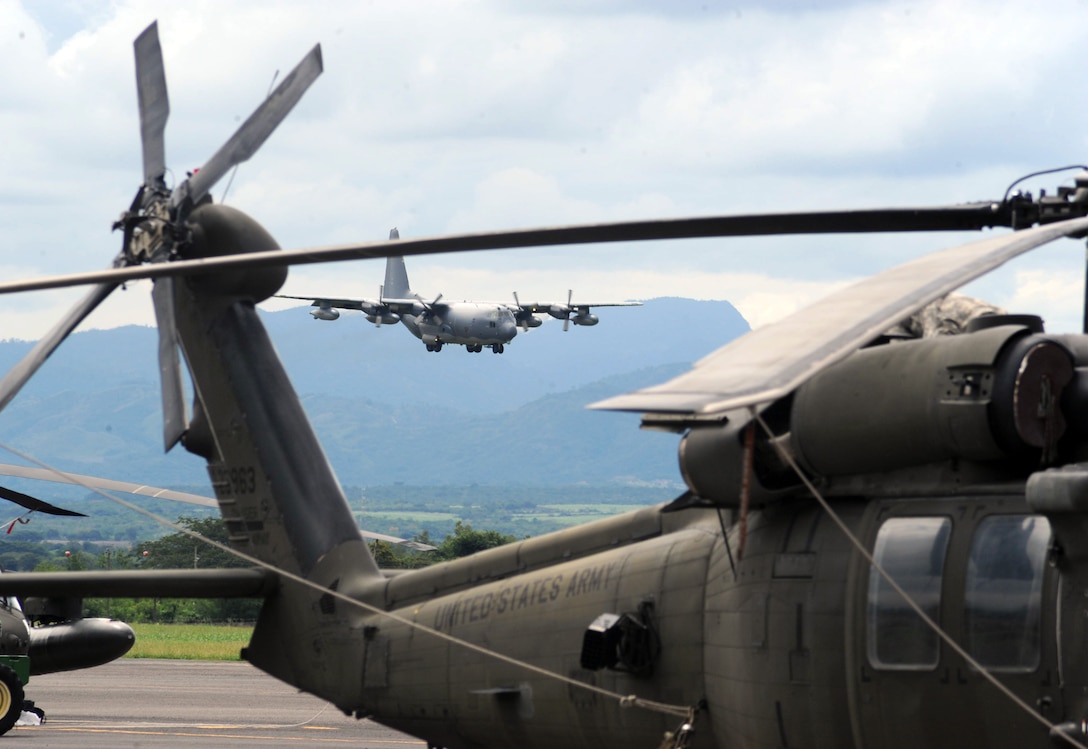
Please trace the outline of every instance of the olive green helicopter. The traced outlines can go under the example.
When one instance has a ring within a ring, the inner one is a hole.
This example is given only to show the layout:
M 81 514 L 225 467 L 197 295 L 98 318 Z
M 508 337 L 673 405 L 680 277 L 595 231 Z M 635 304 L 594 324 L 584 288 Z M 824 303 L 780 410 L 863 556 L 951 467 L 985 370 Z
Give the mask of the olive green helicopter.
M 83 617 L 79 599 L 51 600 L 28 597 L 24 602 L 15 596 L 0 596 L 0 734 L 4 734 L 14 726 L 24 713 L 33 713 L 38 721 L 45 719 L 44 710 L 25 698 L 24 688 L 31 676 L 92 667 L 106 663 L 124 655 L 136 641 L 133 629 L 123 622 L 101 617 Z M 85 517 L 83 513 L 67 509 L 0 485 L 0 498 L 22 507 L 24 511 L 4 523 L 9 535 L 17 525 L 29 523 L 35 513 L 58 516 Z
M 1050 195 L 1008 191 L 1001 200 L 924 208 L 720 216 L 553 227 L 283 251 L 254 218 L 210 200 L 210 188 L 234 166 L 250 158 L 322 71 L 316 46 L 204 166 L 172 189 L 166 187 L 163 136 L 169 108 L 157 28 L 153 23 L 135 42 L 144 182 L 115 227 L 122 235 L 122 250 L 108 270 L 0 284 L 1 293 L 90 284 L 92 289 L 0 383 L 0 407 L 7 404 L 74 327 L 120 283 L 152 277 L 163 389 L 164 443 L 204 457 L 233 551 L 252 561 L 253 569 L 205 573 L 137 571 L 0 575 L 0 594 L 70 602 L 89 596 L 159 595 L 168 583 L 205 595 L 262 597 L 261 613 L 242 657 L 254 666 L 359 718 L 367 717 L 446 748 L 797 747 L 916 748 L 1088 746 L 1088 334 L 1048 334 L 1038 317 L 956 309 L 949 293 L 1014 257 L 1057 239 L 1088 237 L 1088 174 Z M 377 568 L 254 306 L 278 291 L 291 264 L 485 249 L 675 238 L 786 234 L 972 230 L 1012 228 L 884 271 L 728 344 L 670 381 L 592 406 L 641 413 L 643 426 L 680 432 L 679 465 L 689 490 L 673 501 L 395 576 Z M 921 336 L 903 321 L 946 317 L 955 335 Z M 182 388 L 182 360 L 192 381 L 191 407 Z

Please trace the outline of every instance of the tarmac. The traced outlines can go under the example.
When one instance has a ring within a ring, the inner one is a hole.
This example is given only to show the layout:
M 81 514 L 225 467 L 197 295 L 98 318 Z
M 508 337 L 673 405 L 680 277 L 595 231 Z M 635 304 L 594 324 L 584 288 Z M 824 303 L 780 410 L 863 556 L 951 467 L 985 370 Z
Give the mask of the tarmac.
M 331 705 L 276 680 L 247 663 L 137 659 L 121 659 L 103 666 L 77 671 L 32 677 L 25 696 L 46 712 L 45 723 L 35 726 L 18 725 L 0 739 L 0 747 L 77 747 L 81 749 L 183 747 L 250 747 L 349 746 L 368 749 L 426 749 L 426 743 L 368 720 L 358 720 L 344 715 Z

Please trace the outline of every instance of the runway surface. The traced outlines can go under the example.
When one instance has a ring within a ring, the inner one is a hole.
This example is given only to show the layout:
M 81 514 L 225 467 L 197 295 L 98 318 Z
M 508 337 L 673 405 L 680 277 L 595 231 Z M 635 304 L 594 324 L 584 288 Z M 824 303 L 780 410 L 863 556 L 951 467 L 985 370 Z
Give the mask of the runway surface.
M 426 743 L 366 720 L 351 719 L 321 700 L 298 692 L 246 663 L 131 659 L 121 659 L 104 666 L 80 671 L 32 677 L 25 694 L 46 712 L 46 722 L 39 726 L 18 726 L 0 739 L 0 747 L 78 747 L 82 749 L 101 749 L 119 747 L 252 747 L 349 746 L 361 749 L 425 749 Z

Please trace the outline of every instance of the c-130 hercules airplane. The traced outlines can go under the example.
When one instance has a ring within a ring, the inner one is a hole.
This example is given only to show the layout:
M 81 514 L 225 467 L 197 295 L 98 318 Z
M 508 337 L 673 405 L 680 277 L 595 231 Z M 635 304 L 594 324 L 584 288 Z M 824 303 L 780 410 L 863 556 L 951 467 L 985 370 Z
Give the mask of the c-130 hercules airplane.
M 600 319 L 589 311 L 592 307 L 642 306 L 638 301 L 572 303 L 572 292 L 568 291 L 567 303 L 555 302 L 521 303 L 515 291 L 513 304 L 502 302 L 442 301 L 442 293 L 430 302 L 411 290 L 403 256 L 391 256 L 387 258 L 384 283 L 376 300 L 287 295 L 277 294 L 277 298 L 311 300 L 311 315 L 318 320 L 335 321 L 341 316 L 337 309 L 352 309 L 362 311 L 368 321 L 378 326 L 400 322 L 432 352 L 438 352 L 447 344 L 463 344 L 470 353 L 479 353 L 486 347 L 496 354 L 503 353 L 506 345 L 515 337 L 519 326 L 525 331 L 543 324 L 536 314 L 546 314 L 564 321 L 564 331 L 568 331 L 570 323 L 580 326 L 595 326 Z M 390 231 L 389 240 L 399 239 L 399 231 L 395 228 Z
M 205 458 L 233 551 L 256 568 L 223 572 L 205 594 L 261 596 L 264 604 L 244 658 L 255 666 L 360 718 L 366 716 L 445 748 L 626 749 L 633 747 L 929 749 L 1088 746 L 1088 334 L 1048 334 L 1036 316 L 990 314 L 967 322 L 960 335 L 904 338 L 886 332 L 960 286 L 1027 251 L 1063 237 L 1088 237 L 1088 173 L 1051 196 L 1008 192 L 1002 200 L 938 207 L 665 219 L 510 231 L 283 251 L 253 218 L 207 199 L 211 185 L 257 149 L 321 71 L 317 47 L 200 171 L 170 191 L 164 184 L 163 132 L 168 108 L 157 30 L 153 24 L 135 43 L 145 181 L 118 226 L 124 233 L 122 252 L 108 271 L 0 284 L 0 292 L 98 284 L 0 383 L 0 406 L 6 405 L 73 328 L 120 282 L 153 277 L 163 378 L 164 440 Z M 480 249 L 713 236 L 988 229 L 1015 229 L 894 267 L 734 341 L 666 383 L 595 405 L 642 414 L 643 426 L 682 432 L 679 465 L 689 490 L 674 501 L 403 574 L 383 574 L 371 556 L 254 306 L 279 290 L 290 264 Z M 154 595 L 158 572 L 0 575 L 0 593 L 54 597 Z M 179 346 L 194 385 L 191 417 L 181 391 Z

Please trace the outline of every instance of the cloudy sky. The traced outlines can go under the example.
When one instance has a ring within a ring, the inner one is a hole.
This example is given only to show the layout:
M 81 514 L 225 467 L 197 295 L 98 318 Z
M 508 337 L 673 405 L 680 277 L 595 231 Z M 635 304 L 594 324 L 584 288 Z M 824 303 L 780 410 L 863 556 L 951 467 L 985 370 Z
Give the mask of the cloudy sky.
M 259 219 L 286 248 L 385 238 L 393 225 L 406 237 L 510 227 L 659 216 L 960 202 L 1000 197 L 1009 183 L 1027 172 L 1088 161 L 1088 100 L 1079 79 L 1088 4 L 1058 0 L 1027 14 L 1021 2 L 880 2 L 572 0 L 497 3 L 470 0 L 338 2 L 188 0 L 180 3 L 0 0 L 0 278 L 105 268 L 120 246 L 109 225 L 132 200 L 141 172 L 131 41 L 158 18 L 172 109 L 166 132 L 167 162 L 176 180 L 209 157 L 283 75 L 317 42 L 322 43 L 326 71 L 257 156 L 238 170 L 224 199 Z M 453 298 L 552 298 L 637 299 L 668 295 L 731 300 L 754 325 L 777 318 L 831 289 L 924 252 L 970 240 L 974 234 L 724 240 L 505 252 L 411 259 L 408 268 L 416 291 Z M 1080 325 L 1084 248 L 1068 239 L 1015 263 L 969 290 L 1017 310 L 1042 312 L 1053 330 Z M 284 293 L 374 297 L 384 274 L 380 260 L 295 269 Z M 80 292 L 16 295 L 0 301 L 0 338 L 35 338 Z M 103 327 L 152 321 L 146 281 L 115 295 L 85 326 Z M 1032 190 L 1069 183 L 1069 173 L 1029 182 Z

